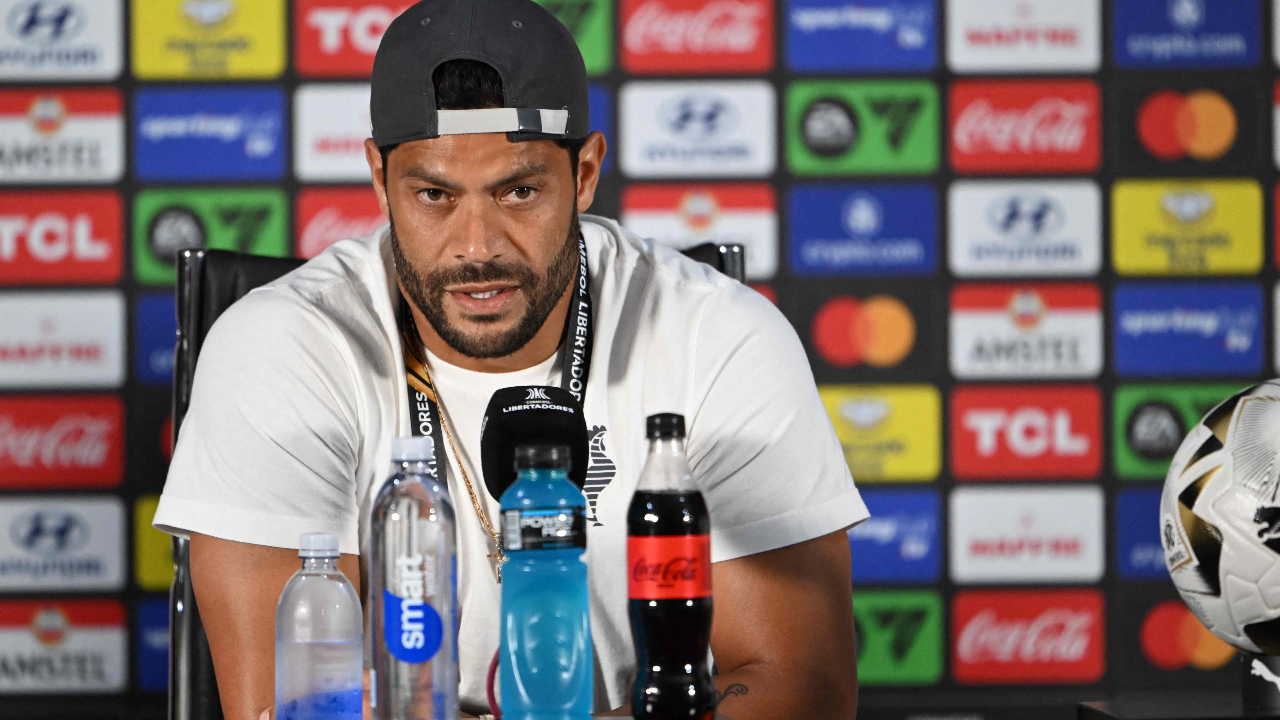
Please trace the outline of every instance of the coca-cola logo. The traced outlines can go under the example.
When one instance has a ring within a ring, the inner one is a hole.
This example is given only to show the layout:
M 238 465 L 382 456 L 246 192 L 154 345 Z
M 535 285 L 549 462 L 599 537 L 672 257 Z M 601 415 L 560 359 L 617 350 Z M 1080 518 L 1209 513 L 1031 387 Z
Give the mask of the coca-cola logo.
M 698 580 L 699 562 L 697 558 L 689 556 L 671 558 L 665 562 L 658 562 L 650 563 L 644 558 L 638 558 L 631 569 L 631 581 L 638 583 L 656 583 L 662 585 L 673 585 L 680 582 L 692 582 Z
M 0 488 L 9 489 L 37 487 L 112 487 L 120 481 L 123 469 L 123 408 L 118 398 L 107 395 L 60 395 L 56 396 L 11 396 L 0 399 Z
M 956 655 L 961 661 L 972 663 L 988 661 L 1006 663 L 1079 662 L 1089 648 L 1091 638 L 1088 631 L 1096 620 L 1090 613 L 1049 608 L 1030 620 L 1000 620 L 994 611 L 988 610 L 979 613 L 962 629 Z
M 958 594 L 954 606 L 954 666 L 957 679 L 963 683 L 1013 682 L 1093 682 L 1102 676 L 1104 655 L 1101 594 L 1095 590 L 1065 591 L 969 591 Z
M 1062 98 L 1042 98 L 1027 109 L 998 110 L 985 98 L 974 101 L 964 109 L 955 125 L 953 140 L 959 151 L 971 154 L 989 150 L 1004 154 L 1014 152 L 1027 153 L 1076 153 L 1082 148 L 1087 134 L 1086 122 L 1092 113 L 1092 108 L 1088 103 L 1068 101 Z
M 630 71 L 668 70 L 686 73 L 717 70 L 737 73 L 769 70 L 773 63 L 772 28 L 773 4 L 759 0 L 624 0 L 622 4 L 622 46 L 624 63 Z
M 11 416 L 0 416 L 0 468 L 9 465 L 25 468 L 41 467 L 48 469 L 71 468 L 97 468 L 103 466 L 109 456 L 111 436 L 117 429 L 115 422 L 109 419 L 80 414 L 68 414 L 49 425 L 22 426 Z
M 371 234 L 387 220 L 382 215 L 364 215 L 354 216 L 346 214 L 339 207 L 329 206 L 321 209 L 304 225 L 298 239 L 298 252 L 303 257 L 313 257 L 333 243 L 343 239 L 358 238 Z

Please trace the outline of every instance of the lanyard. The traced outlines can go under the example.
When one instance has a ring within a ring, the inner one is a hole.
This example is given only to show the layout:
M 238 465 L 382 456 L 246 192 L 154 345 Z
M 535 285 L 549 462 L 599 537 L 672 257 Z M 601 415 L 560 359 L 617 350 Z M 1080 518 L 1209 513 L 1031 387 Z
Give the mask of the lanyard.
M 584 238 L 579 236 L 579 263 L 571 291 L 572 295 L 562 340 L 562 370 L 561 387 L 570 392 L 582 408 L 588 380 L 593 340 L 593 324 L 592 301 L 589 290 L 589 272 Z M 425 350 L 406 301 L 401 297 L 399 317 L 406 374 L 411 433 L 416 436 L 430 436 L 434 440 L 438 458 L 447 457 L 439 397 L 426 372 Z M 432 467 L 439 482 L 447 484 L 447 461 Z

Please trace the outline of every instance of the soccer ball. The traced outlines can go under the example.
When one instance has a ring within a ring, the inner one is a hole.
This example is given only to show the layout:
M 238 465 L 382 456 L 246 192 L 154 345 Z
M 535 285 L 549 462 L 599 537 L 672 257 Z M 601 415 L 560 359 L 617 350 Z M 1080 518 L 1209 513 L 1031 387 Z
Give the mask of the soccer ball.
M 1213 408 L 1186 436 L 1172 460 L 1165 481 L 1160 509 L 1161 539 L 1167 567 L 1184 602 L 1209 630 L 1231 645 L 1253 654 L 1280 655 L 1280 499 L 1277 492 L 1280 481 L 1280 380 L 1270 380 L 1236 394 Z

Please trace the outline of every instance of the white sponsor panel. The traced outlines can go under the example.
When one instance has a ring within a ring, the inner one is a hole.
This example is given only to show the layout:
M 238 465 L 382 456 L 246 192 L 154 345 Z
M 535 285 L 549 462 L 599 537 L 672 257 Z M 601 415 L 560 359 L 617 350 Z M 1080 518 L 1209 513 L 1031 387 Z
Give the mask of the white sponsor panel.
M 33 388 L 37 387 L 114 388 L 123 384 L 125 376 L 124 300 L 118 290 L 85 292 L 0 292 L 0 389 Z
M 119 76 L 122 64 L 121 0 L 0 0 L 0 79 L 21 81 L 42 80 L 109 80 Z
M 1096 0 L 947 0 L 948 58 L 951 69 L 957 72 L 1007 72 L 1024 73 L 1047 71 L 1097 71 L 1101 62 L 1101 1 Z
M 118 602 L 98 600 L 46 601 L 10 601 L 0 601 L 0 694 L 73 693 L 116 693 L 125 690 L 128 682 L 127 636 L 123 609 Z
M 107 496 L 71 498 L 55 495 L 7 499 L 0 503 L 0 591 L 117 590 L 124 585 L 124 509 L 120 498 Z
M 764 80 L 714 82 L 692 81 L 668 82 L 633 81 L 622 87 L 619 104 L 621 149 L 620 164 L 625 173 L 634 177 L 762 177 L 771 174 L 775 166 L 775 95 L 772 86 Z
M 969 584 L 994 583 L 1095 582 L 1102 577 L 1105 566 L 1103 493 L 1100 487 L 1091 485 L 1079 487 L 1028 488 L 960 487 L 952 493 L 950 505 L 950 565 L 953 582 Z
M 1090 180 L 1064 181 L 960 181 L 953 183 L 949 191 L 949 257 L 951 270 L 960 277 L 1001 276 L 1085 276 L 1097 273 L 1101 264 L 1101 193 L 1096 183 Z
M 54 183 L 93 184 L 111 183 L 120 179 L 124 171 L 124 124 L 122 101 L 115 88 L 96 88 L 80 90 L 22 90 L 0 91 L 0 184 Z
M 295 174 L 303 181 L 369 181 L 369 171 L 364 150 L 364 141 L 372 135 L 369 111 L 370 87 L 369 83 L 344 83 L 340 84 L 311 84 L 299 86 L 294 98 L 294 140 Z
M 958 286 L 953 292 L 950 320 L 950 366 L 954 376 L 964 379 L 1047 378 L 1093 378 L 1101 372 L 1103 364 L 1102 316 L 1100 299 L 1094 287 L 1012 285 L 994 287 Z
M 745 192 L 734 187 L 701 186 L 656 193 L 652 199 L 643 197 L 642 193 L 627 192 L 624 196 L 620 223 L 638 235 L 678 249 L 683 249 L 707 242 L 744 245 L 747 277 L 752 280 L 769 280 L 775 275 L 777 266 L 777 219 L 776 202 L 767 188 L 749 187 Z M 629 204 L 628 199 L 639 196 L 637 203 Z

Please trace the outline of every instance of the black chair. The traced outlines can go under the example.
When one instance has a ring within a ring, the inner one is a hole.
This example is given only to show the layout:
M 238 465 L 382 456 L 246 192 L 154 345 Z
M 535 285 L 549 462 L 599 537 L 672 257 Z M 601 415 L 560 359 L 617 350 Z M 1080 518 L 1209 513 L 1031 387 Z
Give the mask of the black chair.
M 178 321 L 173 400 L 173 433 L 175 445 L 189 403 L 197 359 L 206 334 L 220 314 L 249 291 L 282 276 L 306 262 L 299 259 L 258 256 L 223 250 L 183 250 L 177 259 L 177 309 Z M 211 655 L 192 587 L 188 562 L 188 541 L 174 537 L 173 548 L 175 572 L 170 599 L 169 720 L 223 720 Z M 745 252 L 741 245 L 705 243 L 683 251 L 687 256 L 710 265 L 741 282 L 744 278 Z

